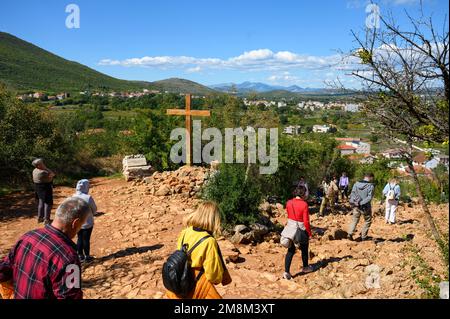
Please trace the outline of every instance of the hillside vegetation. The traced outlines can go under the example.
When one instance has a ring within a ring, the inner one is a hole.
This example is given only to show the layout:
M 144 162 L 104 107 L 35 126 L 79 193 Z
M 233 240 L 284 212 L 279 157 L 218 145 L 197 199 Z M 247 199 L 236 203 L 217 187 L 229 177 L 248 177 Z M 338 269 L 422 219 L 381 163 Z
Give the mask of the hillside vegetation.
M 39 47 L 7 33 L 0 32 L 0 82 L 4 82 L 9 88 L 21 91 L 70 92 L 76 92 L 84 90 L 93 90 L 110 91 L 153 89 L 178 93 L 188 93 L 205 95 L 215 93 L 212 89 L 194 82 L 182 79 L 170 79 L 154 82 L 132 81 L 121 80 L 104 74 L 76 62 L 66 60 Z

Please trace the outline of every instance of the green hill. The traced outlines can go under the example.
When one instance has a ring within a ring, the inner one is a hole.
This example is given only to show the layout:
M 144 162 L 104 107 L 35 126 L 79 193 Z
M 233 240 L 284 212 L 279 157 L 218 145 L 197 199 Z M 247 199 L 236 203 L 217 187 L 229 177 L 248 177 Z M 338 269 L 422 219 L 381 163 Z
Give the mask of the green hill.
M 69 61 L 62 58 L 7 33 L 0 32 L 0 81 L 4 82 L 10 87 L 19 90 L 36 90 L 53 91 L 57 92 L 62 91 L 72 91 L 83 90 L 89 88 L 116 89 L 114 90 L 124 89 L 141 88 L 148 85 L 121 80 L 108 76 L 87 67 L 76 62 Z
M 151 83 L 155 88 L 161 91 L 167 91 L 177 93 L 190 93 L 198 95 L 206 95 L 215 93 L 219 93 L 212 89 L 202 85 L 195 82 L 184 79 L 174 78 L 152 82 Z
M 8 87 L 20 91 L 71 92 L 81 91 L 86 89 L 115 90 L 154 89 L 178 93 L 207 94 L 215 93 L 215 91 L 207 87 L 191 81 L 180 79 L 171 79 L 154 82 L 134 81 L 121 80 L 101 73 L 79 63 L 67 60 L 7 33 L 0 32 L 0 82 L 4 82 Z

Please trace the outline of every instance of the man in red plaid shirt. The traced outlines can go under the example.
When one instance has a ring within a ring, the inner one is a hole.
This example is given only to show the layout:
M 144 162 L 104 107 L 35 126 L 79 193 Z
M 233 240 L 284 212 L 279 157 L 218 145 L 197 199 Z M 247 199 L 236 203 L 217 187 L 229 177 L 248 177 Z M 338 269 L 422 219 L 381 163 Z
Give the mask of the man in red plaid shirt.
M 44 228 L 31 231 L 22 236 L 7 256 L 0 263 L 0 283 L 10 282 L 13 286 L 14 298 L 19 299 L 82 299 L 80 262 L 76 250 L 76 246 L 72 240 L 78 232 L 88 216 L 90 209 L 86 202 L 78 198 L 68 198 L 58 207 L 53 223 L 48 225 Z

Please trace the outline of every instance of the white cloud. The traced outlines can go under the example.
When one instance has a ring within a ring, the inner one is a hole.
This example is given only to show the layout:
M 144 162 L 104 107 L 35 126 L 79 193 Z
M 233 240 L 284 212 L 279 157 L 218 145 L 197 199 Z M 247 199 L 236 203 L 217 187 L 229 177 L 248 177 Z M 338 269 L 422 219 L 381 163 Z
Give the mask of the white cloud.
M 379 0 L 381 1 L 376 1 L 373 3 L 380 5 L 387 6 L 391 5 L 395 6 L 410 5 L 418 4 L 421 0 Z M 347 1 L 346 5 L 348 9 L 363 9 L 369 4 L 373 2 L 370 0 L 347 0 Z
M 419 0 L 392 0 L 389 2 L 391 2 L 395 5 L 406 5 L 415 4 L 419 2 Z
M 202 69 L 200 66 L 195 66 L 197 67 L 188 68 L 186 71 L 186 72 L 191 73 L 197 73 L 203 70 Z
M 256 49 L 258 50 L 247 51 L 240 55 L 226 59 L 216 58 L 203 58 L 184 56 L 147 56 L 122 60 L 106 59 L 99 61 L 100 65 L 120 66 L 129 67 L 141 67 L 166 69 L 171 68 L 186 68 L 190 71 L 194 72 L 201 69 L 226 69 L 248 71 L 281 71 L 289 69 L 305 69 L 309 70 L 329 68 L 336 68 L 342 62 L 342 57 L 338 54 L 326 56 L 305 55 L 287 51 L 274 52 L 269 49 Z
M 272 75 L 267 78 L 268 81 L 274 84 L 278 84 L 295 83 L 301 81 L 299 77 L 294 75 L 291 75 L 290 72 L 284 72 L 281 74 L 276 74 Z

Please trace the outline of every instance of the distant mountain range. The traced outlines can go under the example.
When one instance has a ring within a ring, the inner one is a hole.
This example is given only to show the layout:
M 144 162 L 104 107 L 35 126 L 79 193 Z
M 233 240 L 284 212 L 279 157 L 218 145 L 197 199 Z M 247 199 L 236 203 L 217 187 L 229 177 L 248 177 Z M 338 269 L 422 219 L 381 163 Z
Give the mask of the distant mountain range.
M 326 92 L 328 93 L 332 90 L 320 88 L 303 88 L 296 85 L 288 86 L 287 87 L 283 86 L 270 85 L 268 84 L 257 82 L 249 82 L 247 81 L 240 84 L 230 83 L 226 83 L 214 85 L 209 86 L 209 87 L 218 91 L 230 93 L 246 94 L 253 92 L 260 93 L 264 93 L 274 91 L 284 91 L 294 93 L 313 93 Z

